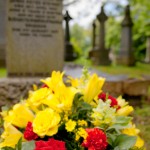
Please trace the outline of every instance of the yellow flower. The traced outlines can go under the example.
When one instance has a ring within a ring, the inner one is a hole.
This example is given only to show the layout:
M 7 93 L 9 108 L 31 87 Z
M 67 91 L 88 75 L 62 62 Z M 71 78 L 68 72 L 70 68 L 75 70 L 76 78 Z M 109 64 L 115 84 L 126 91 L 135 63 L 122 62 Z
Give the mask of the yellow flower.
M 27 127 L 26 126 L 29 121 L 32 122 L 34 118 L 34 115 L 25 104 L 19 103 L 15 105 L 14 105 L 13 109 L 9 111 L 7 116 L 5 117 L 4 118 L 5 121 L 9 122 L 14 125 L 21 128 Z
M 76 122 L 72 120 L 69 120 L 65 125 L 65 127 L 68 132 L 72 132 L 75 128 L 76 124 Z
M 42 111 L 39 111 L 36 116 L 33 122 L 33 131 L 41 137 L 44 137 L 45 135 L 50 136 L 52 136 L 57 133 L 58 129 L 58 127 L 61 117 L 60 119 L 60 115 L 53 110 L 49 108 L 46 109 Z
M 128 106 L 123 107 L 118 110 L 117 110 L 116 114 L 119 116 L 127 116 L 132 113 L 130 112 L 134 112 L 132 111 L 134 110 L 132 106 L 126 105 Z
M 43 100 L 48 97 L 48 95 L 52 93 L 48 88 L 42 88 L 38 90 L 31 93 L 30 94 L 29 99 L 28 97 L 27 101 L 30 107 L 30 103 L 31 104 L 37 107 L 41 104 L 42 104 Z
M 140 148 L 144 146 L 144 142 L 140 137 L 138 134 L 139 134 L 140 130 L 135 127 L 135 125 L 131 125 L 131 127 L 126 129 L 122 130 L 122 133 L 125 134 L 132 136 L 137 136 L 137 138 L 136 142 L 134 146 L 138 147 L 139 148 Z
M 84 137 L 82 138 L 86 139 L 88 135 L 84 128 L 78 128 L 78 131 L 77 129 L 75 140 L 78 141 L 80 137 Z
M 63 83 L 63 78 L 64 72 L 60 73 L 62 72 L 57 71 L 53 71 L 51 77 L 48 78 L 44 80 L 40 80 L 47 85 L 52 91 L 55 91 L 57 88 L 57 86 L 60 86 L 58 85 Z
M 76 87 L 78 87 L 80 82 L 79 83 L 79 79 L 77 78 L 73 78 L 70 76 L 68 76 L 68 80 L 69 78 L 68 82 L 71 83 L 71 86 Z
M 144 141 L 139 137 L 141 136 L 137 136 L 137 139 L 135 145 L 136 147 L 140 148 L 144 146 Z
M 105 79 L 97 76 L 97 74 L 93 74 L 90 78 L 87 84 L 84 89 L 83 93 L 84 95 L 84 99 L 87 103 L 91 103 L 94 98 L 99 94 L 104 83 Z
M 51 108 L 58 112 L 66 111 L 66 112 L 70 110 L 71 109 L 74 96 L 76 94 L 77 90 L 75 88 L 71 87 L 66 87 L 65 85 L 61 84 L 59 85 L 61 86 L 58 86 L 54 93 L 54 94 L 49 95 L 43 102 L 43 103 L 47 105 Z
M 84 120 L 78 120 L 78 126 L 87 126 L 87 122 Z
M 120 96 L 117 98 L 118 104 L 120 107 L 124 107 L 124 106 L 128 105 L 128 102 L 124 101 L 126 100 L 121 97 L 123 96 Z
M 8 146 L 6 147 L 9 147 L 15 148 L 15 146 L 18 142 L 21 137 L 23 137 L 23 134 L 13 126 L 9 123 L 6 123 L 5 121 L 4 126 L 4 131 L 2 135 L 1 134 L 1 138 L 4 140 L 0 143 L 0 148 Z

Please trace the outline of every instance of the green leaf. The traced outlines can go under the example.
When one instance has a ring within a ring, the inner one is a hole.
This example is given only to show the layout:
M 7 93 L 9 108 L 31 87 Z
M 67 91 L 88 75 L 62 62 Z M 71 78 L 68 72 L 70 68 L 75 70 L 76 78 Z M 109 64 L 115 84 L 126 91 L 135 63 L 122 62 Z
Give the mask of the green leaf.
M 17 149 L 15 150 L 22 150 L 22 138 L 20 138 L 15 148 Z
M 135 145 L 136 139 L 136 137 L 134 136 L 130 136 L 123 134 L 122 134 L 118 136 L 117 137 L 115 141 L 113 146 L 115 149 L 113 150 L 128 150 Z
M 11 147 L 4 147 L 0 149 L 1 150 L 16 150 Z
M 22 146 L 22 150 L 34 150 L 35 146 L 35 141 L 29 141 L 31 142 L 27 141 L 29 142 L 23 142 Z
M 132 117 L 124 116 L 118 116 L 116 119 L 116 120 L 115 124 L 114 124 L 107 129 L 107 131 L 112 130 L 110 129 L 115 129 L 117 131 L 121 130 L 119 129 L 129 128 L 130 126 L 129 122 L 130 123 L 132 119 Z

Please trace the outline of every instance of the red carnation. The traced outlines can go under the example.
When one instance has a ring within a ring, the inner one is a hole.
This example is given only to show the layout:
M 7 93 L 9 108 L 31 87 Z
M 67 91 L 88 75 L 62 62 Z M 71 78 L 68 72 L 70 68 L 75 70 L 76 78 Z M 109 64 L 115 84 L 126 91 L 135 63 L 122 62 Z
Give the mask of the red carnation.
M 65 142 L 53 139 L 54 138 L 51 138 L 47 141 L 41 141 L 43 140 L 37 141 L 35 142 L 35 146 L 36 146 L 34 150 L 66 150 L 65 143 Z
M 115 100 L 117 99 L 113 97 L 109 95 L 108 94 L 108 99 L 112 100 L 111 101 L 111 105 L 110 103 L 111 107 L 116 107 L 117 105 L 117 109 L 119 107 L 118 104 L 117 100 Z M 103 92 L 99 94 L 98 97 L 100 99 L 104 101 L 106 101 L 106 93 Z
M 35 133 L 33 131 L 32 123 L 30 122 L 29 121 L 24 132 L 24 138 L 29 141 L 32 140 L 34 140 L 38 138 L 38 135 Z
M 86 139 L 82 144 L 83 147 L 88 148 L 88 150 L 105 150 L 108 144 L 107 142 L 107 138 L 105 133 L 101 130 L 97 128 L 93 128 L 91 129 L 86 129 L 86 130 L 88 134 L 87 138 Z

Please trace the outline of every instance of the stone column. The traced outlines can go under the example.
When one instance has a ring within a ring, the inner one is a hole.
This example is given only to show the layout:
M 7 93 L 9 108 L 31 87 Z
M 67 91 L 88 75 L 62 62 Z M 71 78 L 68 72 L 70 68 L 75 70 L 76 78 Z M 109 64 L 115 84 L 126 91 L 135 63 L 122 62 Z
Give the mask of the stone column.
M 89 52 L 89 58 L 93 58 L 92 57 L 93 54 L 96 49 L 96 26 L 95 19 L 92 24 L 92 48 Z
M 67 10 L 66 13 L 64 16 L 65 24 L 66 24 L 65 31 L 65 60 L 67 61 L 71 61 L 75 59 L 76 58 L 76 54 L 74 53 L 74 49 L 72 43 L 70 41 L 70 36 L 69 21 L 72 19 L 68 12 Z
M 147 37 L 146 48 L 146 56 L 145 61 L 146 63 L 150 63 L 150 36 Z
M 92 54 L 93 56 L 93 60 L 94 64 L 99 65 L 108 65 L 110 64 L 109 55 L 108 57 L 109 53 L 109 52 L 105 47 L 105 23 L 108 18 L 105 13 L 104 11 L 104 7 L 102 5 L 100 14 L 97 15 L 97 18 L 100 24 L 99 40 L 99 45 L 96 51 Z
M 92 26 L 93 27 L 92 40 L 92 46 L 93 50 L 95 48 L 95 44 L 96 40 L 95 42 L 96 38 L 96 24 L 94 20 Z
M 103 5 L 101 8 L 101 13 L 97 15 L 97 18 L 100 23 L 100 28 L 99 32 L 100 30 L 99 39 L 99 46 L 100 50 L 104 50 L 105 48 L 105 22 L 106 22 L 108 18 L 105 13 L 104 10 Z
M 124 65 L 132 66 L 135 65 L 135 61 L 132 47 L 132 28 L 133 24 L 130 14 L 130 7 L 128 4 L 125 9 L 125 16 L 122 22 L 121 27 L 122 25 L 121 41 L 121 47 L 119 53 L 117 57 L 117 64 Z
M 6 0 L 0 0 L 0 67 L 5 67 L 5 63 L 6 65 L 5 61 L 6 59 L 4 58 L 6 58 L 5 54 L 6 50 L 6 34 L 5 32 L 6 28 L 5 30 L 6 24 L 6 20 L 5 22 L 6 18 Z

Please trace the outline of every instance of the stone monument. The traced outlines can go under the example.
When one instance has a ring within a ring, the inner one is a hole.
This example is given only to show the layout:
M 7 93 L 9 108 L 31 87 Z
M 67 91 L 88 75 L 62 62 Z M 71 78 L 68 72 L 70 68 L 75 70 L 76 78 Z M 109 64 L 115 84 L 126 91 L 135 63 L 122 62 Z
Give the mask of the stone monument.
M 97 51 L 96 46 L 96 21 L 94 20 L 92 24 L 92 48 L 89 52 L 89 58 L 93 59 L 93 53 L 95 52 L 96 49 Z M 93 61 L 94 61 L 95 60 L 93 60 Z
M 67 10 L 66 13 L 64 16 L 65 24 L 66 24 L 65 31 L 65 60 L 67 61 L 71 61 L 75 59 L 76 59 L 76 56 L 77 58 L 75 51 L 74 53 L 74 48 L 71 42 L 70 41 L 70 36 L 69 21 L 72 19 L 68 12 Z
M 6 45 L 5 28 L 6 16 L 6 0 L 0 0 L 0 67 L 5 67 L 5 59 L 6 55 L 5 57 Z
M 110 63 L 109 54 L 109 50 L 105 48 L 105 23 L 108 18 L 105 13 L 104 10 L 104 5 L 103 7 L 102 5 L 100 14 L 97 15 L 97 18 L 100 24 L 99 37 L 99 44 L 97 49 L 96 47 L 96 50 L 92 52 L 92 59 L 94 63 L 94 64 L 99 65 L 110 65 L 111 61 Z
M 146 63 L 150 63 L 150 36 L 147 37 L 146 48 L 146 54 L 145 61 Z
M 133 24 L 130 14 L 130 7 L 128 4 L 125 9 L 125 16 L 123 20 L 121 25 L 122 25 L 121 41 L 121 47 L 119 53 L 117 57 L 117 64 L 132 66 L 135 65 L 135 60 L 133 52 L 132 43 L 132 28 Z
M 7 57 L 6 55 L 7 61 L 7 68 L 8 76 L 49 76 L 52 70 L 63 70 L 64 54 L 64 44 L 62 24 L 63 19 L 62 12 L 62 0 L 7 0 Z

